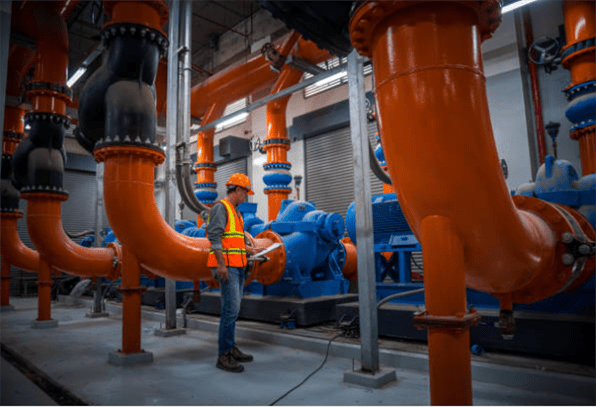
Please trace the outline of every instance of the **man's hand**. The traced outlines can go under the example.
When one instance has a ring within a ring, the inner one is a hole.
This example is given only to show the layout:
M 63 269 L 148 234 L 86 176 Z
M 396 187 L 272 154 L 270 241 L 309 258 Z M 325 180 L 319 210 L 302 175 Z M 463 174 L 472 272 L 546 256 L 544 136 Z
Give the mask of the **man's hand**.
M 215 250 L 214 253 L 217 260 L 218 264 L 216 271 L 217 276 L 220 280 L 225 281 L 229 280 L 228 270 L 225 264 L 225 261 L 221 250 Z
M 254 239 L 250 233 L 246 232 L 245 231 L 245 236 L 246 250 L 248 254 L 255 254 L 259 252 L 259 249 L 256 248 L 256 243 Z
M 228 270 L 224 263 L 220 265 L 218 265 L 216 272 L 217 275 L 219 279 L 223 281 L 227 281 L 229 279 Z

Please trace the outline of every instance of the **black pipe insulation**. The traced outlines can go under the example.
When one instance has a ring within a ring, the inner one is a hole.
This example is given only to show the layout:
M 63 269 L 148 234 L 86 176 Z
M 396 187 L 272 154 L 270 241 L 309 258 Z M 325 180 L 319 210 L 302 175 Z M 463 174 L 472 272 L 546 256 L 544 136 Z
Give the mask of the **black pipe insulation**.
M 79 125 L 75 132 L 75 136 L 82 147 L 91 152 L 96 148 L 111 145 L 136 145 L 159 149 L 156 140 L 156 94 L 154 85 L 159 60 L 167 50 L 168 42 L 164 35 L 158 31 L 142 25 L 129 23 L 118 23 L 107 26 L 101 33 L 105 48 L 102 64 L 87 81 L 80 96 L 78 113 Z

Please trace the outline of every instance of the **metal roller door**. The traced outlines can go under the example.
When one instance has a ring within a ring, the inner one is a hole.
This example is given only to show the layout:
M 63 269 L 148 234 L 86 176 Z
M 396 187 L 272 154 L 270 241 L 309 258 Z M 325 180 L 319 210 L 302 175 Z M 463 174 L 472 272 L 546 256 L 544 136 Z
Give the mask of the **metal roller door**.
M 67 171 L 63 175 L 64 188 L 69 194 L 68 200 L 63 202 L 61 210 L 62 218 L 62 224 L 65 231 L 71 233 L 78 233 L 90 230 L 95 228 L 95 212 L 97 197 L 96 177 L 94 173 L 78 171 Z M 27 201 L 21 199 L 19 205 L 21 211 L 26 215 L 18 221 L 18 231 L 21 241 L 28 247 L 34 249 L 27 230 L 26 213 Z M 37 274 L 24 272 L 11 266 L 11 292 L 15 293 L 22 292 L 22 278 L 32 278 Z M 103 227 L 110 227 L 104 209 L 103 223 Z M 78 243 L 83 238 L 78 238 L 74 240 Z
M 214 176 L 214 180 L 217 184 L 217 188 L 216 190 L 218 194 L 217 200 L 223 199 L 226 195 L 226 188 L 225 184 L 228 180 L 231 175 L 235 173 L 241 173 L 247 175 L 247 159 L 245 158 L 240 159 L 224 163 L 217 166 L 217 170 Z
M 348 207 L 354 200 L 354 189 L 353 156 L 350 130 L 350 126 L 323 134 L 305 140 L 306 183 L 306 200 L 316 203 L 317 209 L 329 212 L 337 212 L 345 218 Z M 383 183 L 368 169 L 372 195 L 383 194 Z M 375 135 L 377 131 L 377 122 L 371 122 L 368 126 L 369 140 L 372 146 L 376 147 Z

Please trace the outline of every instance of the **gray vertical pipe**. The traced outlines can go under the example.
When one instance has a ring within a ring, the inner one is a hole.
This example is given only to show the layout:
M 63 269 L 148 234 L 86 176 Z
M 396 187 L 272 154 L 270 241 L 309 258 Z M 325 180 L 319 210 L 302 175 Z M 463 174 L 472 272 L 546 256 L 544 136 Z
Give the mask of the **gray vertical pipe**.
M 362 370 L 373 373 L 379 371 L 378 330 L 375 273 L 371 193 L 368 174 L 369 163 L 368 144 L 368 133 L 365 108 L 365 97 L 363 67 L 362 60 L 354 49 L 348 56 L 348 68 L 349 100 L 351 139 L 353 148 L 354 190 L 358 192 L 355 197 L 355 211 L 357 246 L 358 283 Z
M 95 208 L 95 231 L 94 235 L 95 239 L 95 247 L 102 247 L 102 239 L 101 234 L 103 222 L 103 213 L 104 201 L 103 196 L 104 166 L 103 162 L 96 165 L 96 180 L 97 196 Z M 92 311 L 94 313 L 100 313 L 103 311 L 102 292 L 102 279 L 97 279 L 96 288 L 94 295 L 94 305 Z
M 182 67 L 180 87 L 180 96 L 182 119 L 180 124 L 179 140 L 188 143 L 190 139 L 190 110 L 191 88 L 191 80 L 192 68 L 191 64 L 192 26 L 192 1 L 186 0 L 182 2 L 181 35 L 180 43 L 182 51 Z M 190 161 L 190 149 L 188 146 L 184 151 L 183 162 Z
M 527 50 L 525 43 L 523 18 L 521 8 L 514 10 L 514 17 L 516 40 L 516 44 L 518 53 L 522 85 L 522 89 L 529 147 L 532 179 L 534 180 L 540 165 L 536 140 L 532 92 L 529 77 Z
M 6 99 L 7 69 L 9 49 L 11 18 L 11 11 L 12 1 L 0 1 L 0 86 L 0 128 L 4 129 L 3 124 Z M 3 141 L 3 131 L 0 135 L 0 146 Z
M 167 76 L 167 111 L 166 132 L 165 191 L 165 220 L 170 226 L 175 227 L 176 213 L 176 194 L 177 190 L 175 176 L 175 154 L 176 136 L 178 124 L 178 60 L 179 28 L 180 14 L 179 1 L 175 0 L 170 0 L 169 33 L 168 67 Z M 176 329 L 176 284 L 174 280 L 166 279 L 165 284 L 166 329 Z

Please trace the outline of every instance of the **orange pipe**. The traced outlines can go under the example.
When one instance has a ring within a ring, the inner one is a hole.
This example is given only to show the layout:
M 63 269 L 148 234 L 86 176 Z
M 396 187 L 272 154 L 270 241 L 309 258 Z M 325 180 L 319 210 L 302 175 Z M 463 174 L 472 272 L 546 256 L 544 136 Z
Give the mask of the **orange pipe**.
M 216 184 L 214 180 L 214 174 L 216 170 L 216 165 L 214 159 L 214 140 L 215 128 L 197 133 L 197 160 L 196 162 L 197 184 L 206 184 L 209 186 L 198 189 L 211 194 L 215 194 L 215 199 L 217 198 L 215 192 Z M 210 106 L 202 120 L 202 124 L 206 124 L 221 117 L 227 105 L 219 103 L 215 103 Z M 197 227 L 201 227 L 203 222 L 199 214 L 197 217 Z
M 253 58 L 241 65 L 230 68 L 212 76 L 207 80 L 193 87 L 191 91 L 191 113 L 193 117 L 202 117 L 208 107 L 215 103 L 220 103 L 226 105 L 241 98 L 270 86 L 277 78 L 278 74 L 271 71 L 269 61 L 261 55 Z M 298 50 L 302 49 L 309 54 L 317 47 L 311 42 L 301 38 L 296 42 Z M 281 51 L 291 50 L 294 46 L 293 39 L 297 36 L 292 33 L 287 41 L 283 43 Z M 326 54 L 326 60 L 330 57 L 325 51 L 318 51 Z
M 11 279 L 10 270 L 10 264 L 3 255 L 0 259 L 1 266 L 0 273 L 0 307 L 10 307 L 9 297 L 10 299 L 10 277 Z
M 164 155 L 154 150 L 142 147 L 103 147 L 94 152 L 96 159 L 104 162 L 104 196 L 106 212 L 112 227 L 122 245 L 128 247 L 138 259 L 140 264 L 155 274 L 178 281 L 198 281 L 212 278 L 211 272 L 206 266 L 210 244 L 206 238 L 191 238 L 178 233 L 166 223 L 160 214 L 154 196 L 154 167 L 164 161 Z
M 566 0 L 563 4 L 566 37 L 568 45 L 563 49 L 565 50 L 580 42 L 596 37 L 596 30 L 595 3 L 591 1 L 572 1 Z M 575 52 L 567 56 L 562 62 L 563 67 L 570 70 L 571 82 L 567 89 L 596 79 L 596 63 L 595 59 L 596 47 L 592 46 Z M 569 136 L 573 139 L 578 140 L 580 149 L 580 156 L 582 167 L 582 175 L 596 174 L 596 126 L 591 126 L 573 131 Z
M 290 148 L 290 141 L 287 137 L 286 115 L 287 107 L 291 95 L 285 97 L 277 99 L 267 104 L 266 116 L 267 130 L 267 137 L 265 141 L 278 140 L 283 140 L 287 142 L 280 142 L 267 144 L 263 148 L 267 153 L 267 161 L 264 166 L 272 164 L 281 164 L 287 166 L 291 166 L 287 159 L 287 152 Z M 282 71 L 273 88 L 270 94 L 275 94 L 300 82 L 304 72 L 290 66 L 285 66 Z M 271 221 L 275 219 L 281 207 L 281 202 L 286 199 L 291 192 L 291 187 L 283 188 L 268 189 L 264 192 L 268 195 L 268 220 Z M 294 53 L 297 57 L 305 59 L 310 62 L 316 64 L 330 57 L 327 51 L 322 51 L 312 43 L 301 43 L 299 49 Z M 277 170 L 286 172 L 290 170 Z
M 39 260 L 39 253 L 29 248 L 23 244 L 18 234 L 17 223 L 18 219 L 23 217 L 23 213 L 5 213 L 1 213 L 1 247 L 2 259 L 15 267 L 31 272 L 37 272 Z
M 38 316 L 37 321 L 47 321 L 52 320 L 51 315 L 51 287 L 54 283 L 51 277 L 52 269 L 49 263 L 41 256 L 39 263 L 38 282 L 37 280 L 38 288 Z
M 368 53 L 373 59 L 379 114 L 379 123 L 385 155 L 405 216 L 417 237 L 421 236 L 420 223 L 426 216 L 441 215 L 451 218 L 459 228 L 465 245 L 466 279 L 468 287 L 498 295 L 520 289 L 555 266 L 555 234 L 544 220 L 530 212 L 516 209 L 502 176 L 490 123 L 482 65 L 480 43 L 477 38 L 478 18 L 467 2 L 440 2 L 430 5 L 402 2 L 370 2 L 359 10 L 369 11 L 379 5 L 386 8 L 390 14 L 376 25 Z M 351 21 L 352 42 L 363 47 L 366 40 L 355 32 L 359 17 Z M 457 128 L 458 137 L 445 137 L 445 129 Z M 412 173 L 411 168 L 426 168 L 408 177 L 399 174 Z M 430 49 L 442 49 L 441 53 L 425 52 Z M 487 216 L 486 208 L 491 208 L 492 216 Z M 397 12 L 405 4 L 413 5 Z
M 13 29 L 23 32 L 36 41 L 35 64 L 35 73 L 34 82 L 47 82 L 65 86 L 68 66 L 68 37 L 67 28 L 62 15 L 60 14 L 59 3 L 39 2 L 31 2 L 21 9 L 16 3 L 13 5 L 14 17 Z M 32 103 L 32 111 L 49 112 L 66 115 L 66 106 L 72 99 L 65 94 L 54 90 L 42 89 L 30 90 L 27 94 Z
M 126 354 L 142 352 L 141 345 L 141 295 L 144 290 L 140 283 L 140 269 L 139 262 L 130 247 L 124 244 L 122 248 L 123 256 L 123 265 L 122 280 L 120 290 L 122 294 L 123 312 L 122 327 L 123 331 L 122 338 L 122 347 L 121 351 Z
M 111 19 L 104 27 L 117 23 L 131 23 L 143 25 L 150 27 L 159 31 L 165 35 L 161 27 L 168 21 L 168 8 L 165 1 L 156 0 L 146 1 L 104 1 L 104 8 Z
M 459 231 L 452 220 L 443 216 L 428 216 L 423 219 L 420 226 L 422 247 L 433 249 L 423 251 L 425 270 L 424 283 L 427 314 L 439 317 L 465 316 L 467 310 L 466 305 L 464 247 Z M 429 372 L 432 405 L 472 405 L 472 395 L 469 327 L 449 329 L 428 326 Z
M 355 281 L 357 278 L 357 249 L 356 247 L 349 237 L 347 237 L 340 240 L 346 252 L 346 262 L 342 270 L 342 273 L 345 278 L 350 281 Z
M 264 165 L 273 164 L 280 164 L 289 166 L 291 164 L 287 160 L 287 152 L 290 148 L 290 141 L 287 137 L 286 118 L 287 105 L 291 95 L 273 101 L 267 104 L 266 115 L 267 136 L 265 142 L 276 139 L 281 140 L 286 140 L 288 144 L 279 142 L 265 145 L 263 148 L 267 153 L 267 161 Z M 271 92 L 273 94 L 277 93 L 285 89 L 298 83 L 303 76 L 303 72 L 293 67 L 285 66 L 282 71 Z M 269 189 L 264 191 L 268 196 L 268 220 L 271 221 L 275 219 L 280 209 L 282 200 L 286 199 L 291 191 L 291 186 L 287 189 Z M 289 171 L 282 171 L 289 173 Z
M 112 280 L 118 278 L 120 270 L 121 256 L 119 248 L 115 245 L 104 248 L 87 248 L 74 243 L 65 233 L 62 227 L 61 216 L 61 202 L 68 198 L 63 195 L 48 193 L 27 193 L 22 195 L 24 199 L 28 199 L 27 210 L 27 221 L 28 229 L 31 240 L 40 253 L 44 260 L 54 268 L 69 274 L 91 277 L 106 277 Z

